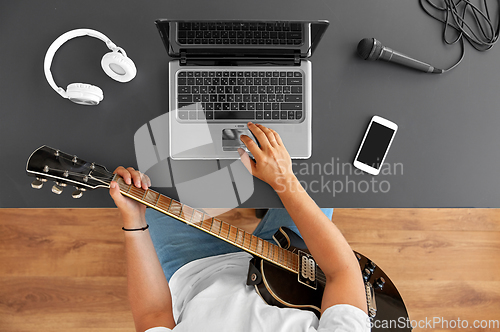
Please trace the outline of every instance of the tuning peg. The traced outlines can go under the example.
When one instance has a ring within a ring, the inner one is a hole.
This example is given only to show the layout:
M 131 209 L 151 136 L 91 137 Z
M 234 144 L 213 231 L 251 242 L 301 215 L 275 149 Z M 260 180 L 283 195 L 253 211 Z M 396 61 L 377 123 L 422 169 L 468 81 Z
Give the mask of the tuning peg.
M 72 197 L 76 199 L 80 198 L 81 196 L 82 198 L 83 193 L 82 191 L 77 189 L 78 190 L 76 190 L 72 193 Z
M 37 189 L 39 189 L 43 187 L 43 183 L 47 181 L 46 179 L 35 178 L 37 179 L 35 180 L 31 183 L 32 188 Z
M 52 192 L 59 195 L 60 194 L 61 194 L 63 190 L 64 189 L 58 186 L 59 185 L 54 184 L 52 188 Z
M 84 191 L 86 191 L 86 189 L 84 188 L 75 187 L 76 190 L 72 193 L 72 197 L 76 199 L 82 197 Z

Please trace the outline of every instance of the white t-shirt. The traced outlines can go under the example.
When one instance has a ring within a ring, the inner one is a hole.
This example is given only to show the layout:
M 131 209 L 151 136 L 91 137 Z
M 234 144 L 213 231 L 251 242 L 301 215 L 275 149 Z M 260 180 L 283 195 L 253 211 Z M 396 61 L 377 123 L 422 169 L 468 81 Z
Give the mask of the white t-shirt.
M 289 308 L 281 308 L 269 305 L 258 295 L 253 286 L 246 286 L 246 280 L 249 261 L 252 257 L 247 253 L 239 252 L 200 259 L 187 264 L 174 273 L 169 283 L 172 296 L 174 318 L 177 324 L 172 331 L 190 331 L 218 332 L 225 331 L 235 332 L 252 331 L 291 332 L 295 331 L 314 332 L 338 331 L 359 332 L 370 331 L 368 317 L 362 310 L 353 306 L 344 304 L 333 306 L 324 311 L 320 319 L 312 312 L 304 310 Z M 164 327 L 155 327 L 146 332 L 162 332 L 171 330 Z

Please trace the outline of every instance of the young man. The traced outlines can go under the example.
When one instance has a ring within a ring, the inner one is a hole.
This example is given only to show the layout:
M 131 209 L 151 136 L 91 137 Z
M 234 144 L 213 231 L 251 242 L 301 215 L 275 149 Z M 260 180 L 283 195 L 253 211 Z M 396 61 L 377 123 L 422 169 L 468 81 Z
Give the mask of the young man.
M 242 140 L 254 157 L 254 162 L 244 150 L 239 150 L 243 164 L 253 175 L 269 184 L 278 194 L 286 209 L 269 210 L 253 234 L 268 241 L 280 226 L 286 226 L 298 231 L 326 277 L 326 284 L 321 306 L 321 319 L 309 311 L 290 308 L 280 308 L 268 305 L 262 300 L 252 287 L 245 285 L 250 255 L 227 243 L 183 223 L 144 206 L 121 195 L 116 183 L 112 183 L 110 193 L 122 215 L 125 229 L 140 229 L 150 224 L 149 230 L 124 231 L 127 263 L 128 294 L 137 331 L 157 332 L 162 331 L 255 331 L 369 331 L 366 297 L 360 269 L 357 260 L 348 244 L 331 220 L 332 209 L 320 209 L 303 189 L 292 171 L 291 159 L 279 135 L 274 131 L 261 125 L 249 123 L 248 127 L 260 143 L 260 148 L 250 137 L 242 136 Z M 127 183 L 146 189 L 151 185 L 149 178 L 132 168 L 118 167 L 115 172 L 122 176 Z

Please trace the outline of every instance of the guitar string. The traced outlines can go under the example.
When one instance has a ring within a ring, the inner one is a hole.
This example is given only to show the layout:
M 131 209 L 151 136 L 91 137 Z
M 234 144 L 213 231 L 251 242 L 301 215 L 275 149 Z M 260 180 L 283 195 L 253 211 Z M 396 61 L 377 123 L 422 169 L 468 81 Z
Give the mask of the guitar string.
M 102 182 L 109 185 L 110 184 L 104 181 L 106 180 L 111 180 L 112 178 L 113 177 L 105 176 L 100 176 L 90 175 L 91 178 L 94 178 L 101 181 Z M 68 171 L 68 176 L 70 175 L 83 178 L 89 175 L 84 175 L 80 173 Z M 61 170 L 49 167 L 49 170 L 54 170 L 61 171 Z
M 86 166 L 89 163 L 86 163 L 80 166 L 87 170 L 91 170 L 88 175 L 86 174 L 84 175 L 80 173 L 74 172 L 68 172 L 68 174 L 73 176 L 85 178 L 83 177 L 88 176 L 104 184 L 109 185 L 113 177 L 95 169 L 92 170 L 90 167 Z M 325 283 L 326 279 L 325 274 L 320 271 L 316 270 L 316 274 L 315 278 L 320 282 Z M 300 261 L 297 265 L 297 274 L 300 274 Z M 72 161 L 72 159 L 66 158 L 63 156 L 58 156 L 61 158 L 68 161 Z M 90 175 L 90 173 L 97 173 L 105 176 Z M 286 250 L 278 246 L 279 249 Z M 57 169 L 51 168 L 55 171 Z M 155 193 L 162 195 L 156 192 Z M 193 210 L 200 211 L 195 209 Z M 269 242 L 268 243 L 275 245 Z M 297 257 L 298 259 L 298 254 Z

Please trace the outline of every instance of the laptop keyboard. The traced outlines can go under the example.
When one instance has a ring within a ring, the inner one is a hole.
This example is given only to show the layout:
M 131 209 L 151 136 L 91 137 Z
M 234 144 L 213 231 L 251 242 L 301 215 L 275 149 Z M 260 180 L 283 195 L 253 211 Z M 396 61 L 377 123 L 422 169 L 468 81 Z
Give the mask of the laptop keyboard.
M 180 70 L 177 74 L 177 93 L 178 119 L 189 121 L 251 120 L 289 122 L 299 122 L 303 120 L 304 114 L 304 78 L 301 70 L 274 70 L 270 71 L 258 70 L 253 71 L 223 70 Z
M 179 22 L 177 40 L 179 44 L 186 45 L 211 45 L 215 44 L 236 45 L 299 45 L 303 44 L 302 24 L 295 22 Z

